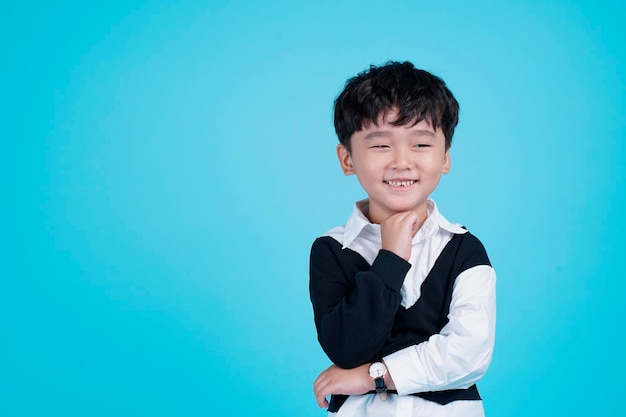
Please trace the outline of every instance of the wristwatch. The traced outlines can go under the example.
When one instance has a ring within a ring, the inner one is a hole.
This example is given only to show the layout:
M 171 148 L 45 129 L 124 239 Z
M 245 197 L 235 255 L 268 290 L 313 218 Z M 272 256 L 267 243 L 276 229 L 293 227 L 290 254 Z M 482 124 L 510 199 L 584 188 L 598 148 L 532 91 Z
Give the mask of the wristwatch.
M 381 401 L 386 401 L 387 397 L 387 388 L 384 381 L 384 377 L 387 372 L 387 368 L 383 362 L 377 361 L 371 364 L 369 368 L 369 374 L 374 380 L 376 388 L 376 392 L 379 394 Z

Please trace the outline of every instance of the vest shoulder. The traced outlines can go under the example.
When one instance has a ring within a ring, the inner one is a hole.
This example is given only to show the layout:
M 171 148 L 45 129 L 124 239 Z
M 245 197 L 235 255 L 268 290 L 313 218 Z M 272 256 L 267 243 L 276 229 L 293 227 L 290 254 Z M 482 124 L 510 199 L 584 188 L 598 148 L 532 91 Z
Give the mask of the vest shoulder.
M 455 241 L 458 246 L 456 252 L 456 258 L 462 261 L 464 265 L 464 269 L 479 265 L 487 265 L 492 266 L 485 248 L 481 241 L 474 235 L 468 231 L 466 233 L 455 235 L 450 244 Z

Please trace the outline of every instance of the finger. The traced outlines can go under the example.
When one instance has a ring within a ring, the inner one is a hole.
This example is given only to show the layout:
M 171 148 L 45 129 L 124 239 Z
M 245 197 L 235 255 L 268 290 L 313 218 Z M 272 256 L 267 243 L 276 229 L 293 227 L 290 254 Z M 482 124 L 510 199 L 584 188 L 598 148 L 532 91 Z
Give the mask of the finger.
M 416 220 L 412 225 L 411 232 L 412 235 L 415 235 L 416 231 L 417 232 L 419 224 Z
M 419 217 L 416 213 L 412 212 L 410 212 L 414 214 L 407 215 L 403 223 L 407 228 L 406 230 L 410 231 L 412 235 L 416 232 L 419 226 Z
M 389 218 L 387 224 L 392 227 L 402 227 L 407 224 L 417 222 L 418 218 L 417 214 L 411 210 L 407 212 L 398 213 Z
M 316 400 L 318 407 L 323 408 L 328 408 L 329 404 L 328 399 L 327 401 L 326 397 L 316 397 Z
M 324 371 L 318 376 L 314 382 L 313 387 L 314 385 L 314 390 L 318 390 L 321 386 L 325 385 L 327 377 L 326 375 L 326 371 Z
M 322 408 L 328 407 L 328 402 L 326 398 L 327 393 L 322 389 L 315 391 L 315 393 L 316 401 L 319 407 Z
M 417 222 L 419 217 L 417 213 L 413 211 L 410 211 L 402 213 L 402 222 Z
M 316 400 L 317 403 L 320 408 L 322 408 L 328 403 L 326 399 L 327 391 L 327 384 L 323 381 L 319 381 L 319 377 L 318 379 L 314 385 L 314 393 Z

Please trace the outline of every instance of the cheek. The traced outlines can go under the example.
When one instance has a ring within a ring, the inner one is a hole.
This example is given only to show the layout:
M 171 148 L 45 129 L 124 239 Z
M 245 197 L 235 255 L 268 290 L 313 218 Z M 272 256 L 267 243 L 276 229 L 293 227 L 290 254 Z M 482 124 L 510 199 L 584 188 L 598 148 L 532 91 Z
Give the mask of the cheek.
M 379 171 L 385 165 L 382 165 L 381 161 L 375 158 L 360 158 L 356 160 L 353 158 L 353 165 L 355 169 L 359 172 L 363 173 L 365 175 L 371 175 Z
M 366 185 L 381 181 L 382 176 L 384 170 L 382 170 L 370 163 L 364 161 L 360 161 L 360 162 L 355 168 L 355 172 L 358 179 L 361 184 L 365 187 Z
M 360 169 L 356 169 L 355 172 L 359 178 L 360 179 L 366 181 L 371 181 L 375 180 L 378 176 L 376 172 L 376 171 L 369 169 L 363 169 L 363 167 L 360 167 Z
M 442 170 L 446 168 L 446 159 L 440 155 L 438 154 L 432 154 L 434 155 L 429 155 L 428 161 L 424 161 L 429 170 L 435 172 L 442 172 Z

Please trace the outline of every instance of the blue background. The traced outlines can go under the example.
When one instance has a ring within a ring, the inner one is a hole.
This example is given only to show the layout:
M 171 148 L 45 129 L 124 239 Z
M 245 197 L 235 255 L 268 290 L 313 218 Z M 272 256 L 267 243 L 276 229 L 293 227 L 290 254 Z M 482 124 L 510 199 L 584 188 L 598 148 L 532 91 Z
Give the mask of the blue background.
M 461 115 L 452 150 L 452 169 L 433 196 L 448 219 L 464 224 L 484 241 L 498 274 L 498 332 L 493 364 L 480 386 L 489 416 L 617 415 L 624 387 L 623 294 L 626 289 L 622 246 L 626 188 L 624 171 L 626 30 L 618 1 L 493 1 L 489 2 L 268 1 L 264 2 L 4 2 L 0 14 L 0 180 L 2 184 L 0 270 L 0 416 L 225 415 L 322 416 L 312 394 L 312 380 L 329 364 L 316 340 L 308 294 L 308 251 L 314 238 L 347 218 L 355 200 L 365 197 L 354 177 L 343 177 L 335 158 L 331 105 L 346 79 L 370 65 L 405 59 L 444 78 L 461 103 Z

